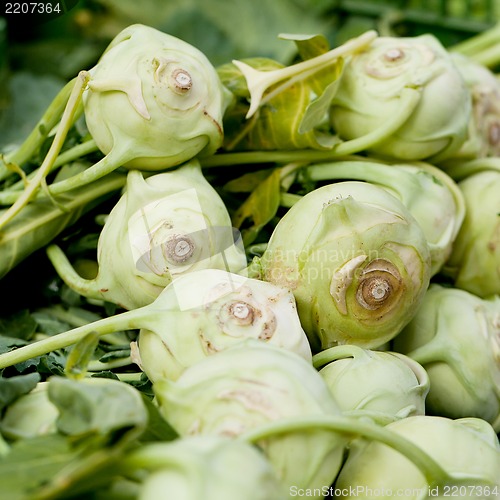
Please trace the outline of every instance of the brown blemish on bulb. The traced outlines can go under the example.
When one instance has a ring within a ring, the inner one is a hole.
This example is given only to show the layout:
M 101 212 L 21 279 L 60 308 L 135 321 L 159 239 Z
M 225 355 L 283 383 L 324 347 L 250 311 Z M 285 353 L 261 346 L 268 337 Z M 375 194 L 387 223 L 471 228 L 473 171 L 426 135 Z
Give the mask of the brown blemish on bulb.
M 214 354 L 220 351 L 221 349 L 216 346 L 216 345 L 205 336 L 203 329 L 199 329 L 198 331 L 198 335 L 203 346 L 204 344 L 205 348 L 205 352 L 208 354 Z
M 223 129 L 220 123 L 216 120 L 205 110 L 203 110 L 203 114 L 212 121 L 212 122 L 216 127 L 218 131 L 221 136 L 223 135 Z
M 488 138 L 489 144 L 493 146 L 497 146 L 500 145 L 500 123 L 496 122 L 494 122 L 490 124 L 488 132 Z

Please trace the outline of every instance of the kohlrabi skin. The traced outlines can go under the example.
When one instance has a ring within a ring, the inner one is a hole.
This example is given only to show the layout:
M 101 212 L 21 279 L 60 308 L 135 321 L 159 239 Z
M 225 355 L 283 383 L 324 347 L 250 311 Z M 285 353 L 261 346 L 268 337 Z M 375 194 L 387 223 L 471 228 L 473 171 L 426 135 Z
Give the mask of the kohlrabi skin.
M 430 381 L 430 388 L 426 402 L 427 412 L 452 418 L 471 417 L 478 417 L 490 422 L 499 432 L 500 428 L 500 298 L 483 299 L 463 290 L 432 284 L 426 294 L 421 306 L 413 319 L 393 341 L 394 350 L 403 353 L 420 363 L 427 371 Z
M 270 464 L 257 448 L 245 442 L 221 436 L 192 436 L 177 439 L 171 442 L 146 444 L 128 454 L 124 460 L 126 467 L 132 473 L 137 469 L 141 470 L 142 479 L 137 500 L 156 500 L 168 497 L 177 500 L 250 500 L 285 500 L 290 497 L 280 484 Z
M 245 432 L 287 417 L 335 416 L 340 414 L 340 410 L 323 379 L 313 366 L 297 354 L 284 349 L 253 340 L 249 340 L 202 360 L 185 371 L 177 381 L 160 380 L 152 385 L 162 414 L 181 436 L 192 435 L 222 435 L 236 437 Z M 347 438 L 330 431 L 311 428 L 306 431 L 294 431 L 260 440 L 258 444 L 267 456 L 288 492 L 291 485 L 300 488 L 322 488 L 330 485 L 339 471 Z
M 84 296 L 114 303 L 126 309 L 132 309 L 150 304 L 167 284 L 180 275 L 205 268 L 221 269 L 236 273 L 244 269 L 247 263 L 243 246 L 234 241 L 234 234 L 229 214 L 223 201 L 203 175 L 197 160 L 192 160 L 175 170 L 146 177 L 138 170 L 129 170 L 125 191 L 110 213 L 99 237 L 97 252 L 99 268 L 97 276 L 91 280 L 84 279 L 77 274 L 59 248 L 53 245 L 48 250 L 48 255 L 57 271 L 68 286 Z
M 288 290 L 269 283 L 218 270 L 205 270 L 187 274 L 176 279 L 162 294 L 162 307 L 170 311 L 167 321 L 158 321 L 154 316 L 144 324 L 151 324 L 150 329 L 146 326 L 139 332 L 138 349 L 133 351 L 137 362 L 153 383 L 163 378 L 175 380 L 189 367 L 208 356 L 220 352 L 233 345 L 249 338 L 295 352 L 310 363 L 312 358 L 307 337 L 300 323 L 293 294 Z
M 222 116 L 227 104 L 227 94 L 218 77 L 216 70 L 202 52 L 186 42 L 153 28 L 136 23 L 126 28 L 115 37 L 94 67 L 90 71 L 90 80 L 84 96 L 84 107 L 87 126 L 98 146 L 104 154 L 119 151 L 129 156 L 125 165 L 136 168 L 156 170 L 180 164 L 200 154 L 209 155 L 216 151 L 223 141 Z
M 0 433 L 4 436 L 12 440 L 25 439 L 57 432 L 56 421 L 59 415 L 59 411 L 55 405 L 51 402 L 48 396 L 48 386 L 49 382 L 39 382 L 35 388 L 27 394 L 21 396 L 7 407 L 4 411 L 3 417 L 0 420 Z
M 465 203 L 463 195 L 456 182 L 443 170 L 425 162 L 391 163 L 359 157 L 353 160 L 314 164 L 305 168 L 302 173 L 311 181 L 323 181 L 345 179 L 366 181 L 384 188 L 399 199 L 415 218 L 422 229 L 428 243 L 431 256 L 431 272 L 433 276 L 440 271 L 451 253 L 452 247 L 465 216 Z
M 311 191 L 293 205 L 277 224 L 269 240 L 266 250 L 260 259 L 262 279 L 291 289 L 296 299 L 301 323 L 309 338 L 313 352 L 340 344 L 352 344 L 367 348 L 377 348 L 395 336 L 412 318 L 429 284 L 431 263 L 428 245 L 422 229 L 406 207 L 394 196 L 382 188 L 365 182 L 347 181 L 324 186 Z
M 367 415 L 382 423 L 414 415 L 425 415 L 425 398 L 429 390 L 429 377 L 421 365 L 408 357 L 396 352 L 367 350 L 354 345 L 335 346 L 317 354 L 312 361 L 326 382 L 334 398 L 344 413 L 358 416 Z
M 406 89 L 416 89 L 421 95 L 408 118 L 396 133 L 370 148 L 375 153 L 401 159 L 410 160 L 428 159 L 441 160 L 455 153 L 465 141 L 471 112 L 471 97 L 463 79 L 447 51 L 433 35 L 426 34 L 414 37 L 378 37 L 364 50 L 355 55 L 346 63 L 340 86 L 333 100 L 330 114 L 333 127 L 341 138 L 349 140 L 361 137 L 382 127 L 388 118 L 407 111 L 402 104 L 402 92 Z
M 494 294 L 500 295 L 500 170 L 488 170 L 471 174 L 458 183 L 465 199 L 466 211 L 464 222 L 453 245 L 451 254 L 444 268 L 444 272 L 453 278 L 455 286 L 468 291 L 481 297 L 487 297 Z
M 464 79 L 472 98 L 472 112 L 468 130 L 468 138 L 462 146 L 448 161 L 465 160 L 472 160 L 483 157 L 500 157 L 500 82 L 494 73 L 487 67 L 460 53 L 452 52 L 451 57 Z
M 349 454 L 334 486 L 339 498 L 354 498 L 366 500 L 376 498 L 400 498 L 406 500 L 424 500 L 434 498 L 444 499 L 454 496 L 466 499 L 497 499 L 500 494 L 500 447 L 497 436 L 491 426 L 483 420 L 475 418 L 451 419 L 433 416 L 413 416 L 388 424 L 385 428 L 406 438 L 423 450 L 457 481 L 439 485 L 430 485 L 414 464 L 401 454 L 383 444 L 373 441 L 358 440 L 351 443 Z M 459 480 L 464 477 L 470 477 L 465 483 Z

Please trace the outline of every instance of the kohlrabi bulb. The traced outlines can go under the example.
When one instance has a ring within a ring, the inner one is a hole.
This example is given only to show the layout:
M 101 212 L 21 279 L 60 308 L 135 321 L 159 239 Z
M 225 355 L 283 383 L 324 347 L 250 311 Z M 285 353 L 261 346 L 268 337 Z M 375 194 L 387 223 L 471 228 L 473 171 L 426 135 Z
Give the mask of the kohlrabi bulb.
M 1 434 L 8 438 L 13 440 L 29 438 L 57 432 L 56 421 L 59 415 L 59 411 L 55 405 L 50 401 L 48 394 L 48 382 L 39 382 L 35 388 L 27 394 L 21 396 L 8 406 L 4 411 L 3 416 L 0 420 L 0 430 Z
M 340 409 L 330 393 L 326 384 L 314 367 L 297 354 L 284 349 L 250 339 L 226 350 L 203 359 L 186 370 L 177 381 L 160 380 L 152 385 L 162 414 L 180 435 L 222 435 L 236 437 L 245 432 L 287 417 L 332 416 L 340 414 Z M 267 456 L 288 492 L 291 485 L 300 488 L 327 488 L 335 478 L 340 468 L 347 438 L 337 433 L 312 427 L 302 431 L 293 431 L 263 439 L 257 443 Z
M 92 280 L 83 279 L 76 273 L 58 247 L 49 247 L 48 255 L 63 280 L 74 290 L 87 297 L 106 300 L 127 309 L 133 309 L 151 303 L 166 285 L 178 276 L 200 269 L 213 268 L 236 272 L 243 270 L 247 263 L 243 246 L 236 240 L 227 208 L 217 192 L 204 177 L 197 161 L 192 160 L 174 171 L 161 173 L 146 177 L 138 170 L 129 171 L 125 191 L 111 211 L 99 237 L 97 252 L 99 268 L 97 276 Z
M 353 498 L 367 500 L 377 497 L 384 498 L 398 497 L 407 500 L 422 500 L 433 498 L 445 499 L 454 492 L 459 498 L 474 499 L 498 498 L 500 491 L 500 447 L 497 436 L 491 426 L 482 419 L 468 418 L 455 420 L 433 416 L 412 416 L 388 424 L 385 428 L 413 442 L 439 464 L 450 477 L 445 484 L 430 484 L 416 465 L 401 454 L 385 445 L 375 441 L 357 440 L 351 444 L 349 454 L 335 484 L 335 489 L 339 494 L 339 498 Z
M 180 276 L 162 292 L 161 299 L 154 308 L 163 311 L 169 310 L 168 320 L 157 320 L 164 315 L 160 311 L 157 317 L 152 311 L 139 335 L 138 348 L 134 353 L 137 362 L 152 382 L 165 378 L 175 380 L 188 368 L 209 355 L 217 353 L 237 343 L 250 338 L 292 351 L 311 363 L 311 351 L 307 337 L 300 323 L 293 295 L 290 291 L 267 282 L 248 278 L 220 270 L 208 269 Z
M 344 413 L 355 415 L 367 415 L 381 421 L 389 421 L 414 415 L 425 415 L 425 399 L 429 389 L 429 378 L 423 367 L 412 359 L 397 352 L 367 350 L 353 345 L 333 347 L 316 355 L 315 363 L 335 399 Z
M 352 57 L 346 64 L 339 88 L 333 100 L 330 114 L 333 127 L 341 138 L 349 140 L 358 138 L 382 128 L 389 117 L 394 117 L 404 112 L 409 116 L 395 134 L 384 138 L 369 149 L 375 153 L 406 160 L 446 158 L 456 152 L 466 140 L 471 108 L 471 97 L 463 79 L 447 51 L 433 35 L 427 34 L 414 37 L 378 37 L 365 49 Z M 420 95 L 414 107 L 402 106 L 402 92 L 408 89 L 417 90 Z
M 394 349 L 414 359 L 426 369 L 430 380 L 430 388 L 426 403 L 429 413 L 453 418 L 470 417 L 479 417 L 493 424 L 500 430 L 500 298 L 482 299 L 463 290 L 431 284 L 415 317 L 393 341 Z
M 456 182 L 442 170 L 428 163 L 419 162 L 414 164 L 397 164 L 392 166 L 396 169 L 400 169 L 406 173 L 406 179 L 413 178 L 408 184 L 402 184 L 398 189 L 397 182 L 388 183 L 389 191 L 394 193 L 398 196 L 418 222 L 424 233 L 429 247 L 431 259 L 431 275 L 433 276 L 441 271 L 452 251 L 453 246 L 464 220 L 466 211 L 464 197 Z M 384 181 L 379 183 L 383 185 Z
M 178 165 L 198 155 L 210 155 L 218 149 L 223 140 L 222 117 L 228 101 L 227 92 L 222 85 L 215 69 L 203 53 L 191 45 L 177 38 L 150 27 L 139 24 L 135 24 L 126 28 L 115 37 L 97 63 L 90 71 L 90 80 L 84 96 L 84 106 L 86 122 L 90 133 L 103 153 L 122 156 L 127 167 L 155 170 Z
M 393 338 L 412 318 L 429 284 L 431 265 L 428 245 L 422 229 L 408 210 L 399 200 L 382 188 L 365 182 L 345 181 L 320 187 L 307 194 L 291 207 L 278 223 L 269 240 L 266 250 L 260 259 L 262 279 L 291 289 L 296 299 L 301 323 L 309 338 L 313 352 L 340 344 L 353 344 L 368 348 L 376 348 Z
M 138 500 L 156 500 L 164 498 L 167 491 L 169 499 L 182 500 L 240 500 L 285 500 L 290 497 L 280 484 L 270 464 L 257 448 L 243 441 L 220 436 L 192 436 L 177 439 L 171 442 L 146 444 L 129 453 L 125 459 L 126 466 L 133 473 L 134 469 L 140 469 L 143 479 L 140 484 Z
M 440 271 L 451 253 L 452 247 L 465 216 L 465 203 L 463 195 L 456 182 L 443 170 L 425 162 L 389 163 L 378 160 L 359 157 L 355 159 L 313 164 L 304 169 L 305 178 L 314 181 L 325 181 L 345 179 L 366 181 L 384 188 L 401 201 L 414 217 L 422 229 L 429 247 L 431 258 L 431 274 L 435 275 Z
M 451 57 L 464 79 L 472 98 L 472 111 L 468 129 L 468 138 L 462 146 L 448 161 L 455 161 L 459 159 L 468 159 L 472 160 L 483 157 L 500 157 L 500 82 L 494 73 L 487 67 L 460 53 L 451 52 Z
M 445 265 L 443 271 L 453 279 L 456 287 L 466 290 L 480 297 L 487 297 L 493 294 L 500 295 L 500 170 L 485 170 L 468 176 L 458 183 L 465 200 L 466 212 L 464 222 L 452 247 L 451 255 Z

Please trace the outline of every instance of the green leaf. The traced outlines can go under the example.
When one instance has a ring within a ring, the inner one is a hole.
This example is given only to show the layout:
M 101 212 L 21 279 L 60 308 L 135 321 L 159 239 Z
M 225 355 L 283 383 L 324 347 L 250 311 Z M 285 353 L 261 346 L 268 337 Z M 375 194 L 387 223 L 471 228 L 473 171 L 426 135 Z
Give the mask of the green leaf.
M 64 85 L 64 81 L 49 75 L 42 76 L 23 71 L 13 74 L 8 82 L 10 98 L 9 106 L 5 109 L 0 109 L 0 150 L 8 150 L 20 145 L 29 134 L 53 99 Z
M 21 339 L 12 337 L 4 336 L 0 335 L 0 354 L 7 352 L 11 350 L 16 347 L 22 346 L 27 344 L 27 342 Z
M 254 241 L 260 231 L 276 214 L 279 207 L 281 188 L 281 169 L 273 169 L 269 176 L 257 186 L 234 214 L 232 220 L 234 227 L 240 228 L 246 219 L 251 219 L 253 223 L 250 227 L 242 231 L 243 243 L 247 245 Z
M 73 346 L 67 359 L 65 371 L 67 378 L 80 379 L 85 377 L 87 373 L 87 368 L 96 350 L 101 336 L 96 332 L 91 332 Z
M 109 362 L 113 360 L 126 358 L 130 356 L 130 348 L 126 349 L 121 348 L 121 349 L 108 352 L 98 358 L 100 362 L 105 363 Z
M 48 375 L 62 375 L 64 372 L 64 367 L 66 363 L 66 358 L 63 354 L 56 352 L 52 352 L 45 355 L 33 358 L 17 364 L 13 367 L 20 373 L 23 373 L 35 369 L 41 374 Z
M 223 190 L 230 192 L 251 192 L 258 187 L 258 185 L 266 179 L 269 175 L 269 169 L 264 169 L 253 172 L 249 172 L 239 177 L 228 182 L 224 186 Z
M 63 209 L 56 205 L 48 198 L 39 198 L 26 205 L 17 216 L 3 228 L 0 234 L 0 249 L 2 256 L 0 263 L 0 279 L 27 257 L 50 242 L 66 228 L 80 218 L 82 214 L 104 200 L 110 194 L 121 188 L 125 182 L 125 175 L 118 174 L 109 176 L 97 182 L 72 191 L 70 196 L 58 197 L 58 201 Z
M 102 437 L 95 436 L 76 443 L 73 438 L 59 434 L 51 434 L 44 436 L 18 440 L 7 454 L 0 459 L 0 499 L 5 500 L 46 500 L 68 498 L 86 500 L 93 497 L 92 493 L 105 489 L 119 476 L 117 463 L 126 451 L 128 442 L 119 442 L 109 447 Z
M 258 112 L 249 119 L 246 118 L 249 108 L 247 92 L 243 93 L 243 74 L 237 77 L 234 69 L 235 65 L 224 65 L 217 70 L 223 84 L 233 92 L 235 100 L 224 115 L 224 147 L 227 151 L 256 150 L 287 150 L 311 148 L 316 149 L 330 149 L 340 141 L 331 128 L 329 121 L 329 108 L 338 88 L 343 68 L 343 58 L 338 58 L 326 67 L 299 81 L 285 87 L 273 86 L 266 90 L 262 98 Z M 278 71 L 282 66 L 275 61 L 258 58 L 253 58 L 242 61 L 250 71 L 257 70 L 258 75 L 264 75 L 271 70 Z M 315 49 L 309 47 L 311 54 Z M 249 75 L 245 75 L 248 82 Z
M 49 312 L 45 312 L 35 311 L 33 313 L 33 317 L 36 321 L 40 332 L 49 335 L 54 335 L 71 329 L 70 324 L 57 318 L 54 318 Z
M 32 500 L 31 491 L 47 482 L 69 462 L 77 456 L 78 450 L 72 449 L 68 440 L 62 436 L 54 434 L 45 436 L 20 440 L 15 443 L 8 454 L 0 459 L 0 498 L 7 500 Z
M 30 340 L 37 330 L 37 323 L 27 308 L 22 310 L 18 311 L 9 316 L 4 318 L 0 318 L 0 335 L 15 338 L 26 340 Z
M 159 29 L 178 37 L 199 48 L 216 66 L 235 58 L 239 59 L 259 55 L 287 62 L 295 53 L 295 46 L 278 38 L 279 33 L 324 33 L 329 21 L 313 9 L 289 0 L 233 0 L 229 2 L 225 0 L 170 0 L 166 3 L 155 0 L 143 0 L 139 3 L 135 0 L 98 0 L 114 14 L 108 21 L 108 26 L 112 29 L 122 28 L 133 22 L 140 22 Z M 96 23 L 96 31 L 103 32 L 102 23 Z
M 0 378 L 0 410 L 1 410 L 9 405 L 21 396 L 28 393 L 36 387 L 37 383 L 41 380 L 41 376 L 37 373 L 31 373 L 31 374 L 15 376 L 8 378 Z
M 158 409 L 158 406 L 154 404 L 148 396 L 143 395 L 143 400 L 148 412 L 148 424 L 145 432 L 141 435 L 140 440 L 141 442 L 160 441 L 170 441 L 176 439 L 179 435 L 161 415 Z
M 297 47 L 298 53 L 301 59 L 304 60 L 312 58 L 327 52 L 331 48 L 328 40 L 325 36 L 320 34 L 312 35 L 288 34 L 280 34 L 279 38 L 294 41 Z
M 94 378 L 79 380 L 71 380 L 60 377 L 52 377 L 49 381 L 49 399 L 56 405 L 60 412 L 60 416 L 57 422 L 58 429 L 63 433 L 75 436 L 93 434 L 113 435 L 117 432 L 135 428 L 141 432 L 146 427 L 148 416 L 140 392 L 126 383 L 107 378 Z
M 314 76 L 314 86 L 318 93 L 318 97 L 310 102 L 307 107 L 298 128 L 299 134 L 306 134 L 322 124 L 327 118 L 332 101 L 338 89 L 344 65 L 342 57 L 334 64 Z M 317 140 L 325 147 L 331 147 L 340 141 L 335 136 L 324 134 L 328 137 L 327 142 L 322 142 L 318 133 Z

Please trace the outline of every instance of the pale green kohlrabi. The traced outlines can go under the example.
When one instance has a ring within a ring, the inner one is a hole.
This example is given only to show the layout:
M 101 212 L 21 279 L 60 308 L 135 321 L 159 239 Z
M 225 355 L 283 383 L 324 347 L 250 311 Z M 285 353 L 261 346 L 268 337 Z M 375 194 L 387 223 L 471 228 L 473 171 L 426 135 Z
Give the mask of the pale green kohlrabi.
M 290 497 L 280 484 L 270 464 L 257 448 L 243 441 L 221 436 L 192 436 L 177 439 L 167 443 L 148 443 L 127 454 L 122 464 L 132 474 L 140 469 L 143 478 L 140 482 L 137 500 L 156 500 L 168 497 L 177 500 L 267 500 L 285 500 Z
M 452 278 L 456 287 L 461 288 L 481 297 L 487 297 L 493 294 L 500 294 L 500 170 L 497 163 L 496 169 L 487 170 L 487 164 L 484 171 L 478 171 L 466 177 L 458 183 L 465 199 L 466 211 L 464 222 L 453 245 L 451 254 L 443 269 L 444 273 Z M 465 165 L 456 165 L 456 173 L 460 172 L 462 166 L 466 169 Z M 497 159 L 490 158 L 485 160 L 477 160 L 481 169 L 481 162 Z
M 366 500 L 375 498 L 399 498 L 405 500 L 424 500 L 432 498 L 444 499 L 453 496 L 466 499 L 497 499 L 500 495 L 500 447 L 497 436 L 491 426 L 482 419 L 468 418 L 454 420 L 443 417 L 431 416 L 413 416 L 388 424 L 385 428 L 409 440 L 423 450 L 443 468 L 452 478 L 446 484 L 434 485 L 428 483 L 426 479 L 413 463 L 396 451 L 376 441 L 359 440 L 352 443 L 347 459 L 334 486 L 339 498 L 354 498 Z
M 311 364 L 293 352 L 250 339 L 226 350 L 204 359 L 186 370 L 176 382 L 161 380 L 152 385 L 162 414 L 180 435 L 223 435 L 237 437 L 245 432 L 288 417 L 336 416 L 340 414 L 340 410 L 323 379 Z M 287 490 L 292 486 L 300 488 L 322 488 L 330 485 L 339 471 L 347 438 L 337 433 L 312 427 L 265 438 L 257 443 L 264 451 Z
M 144 326 L 139 335 L 138 349 L 134 350 L 136 361 L 153 382 L 162 378 L 177 379 L 185 369 L 208 355 L 219 352 L 236 343 L 251 338 L 293 351 L 311 363 L 311 352 L 307 337 L 300 323 L 293 294 L 288 290 L 266 282 L 216 270 L 205 270 L 179 277 L 162 295 L 164 301 L 170 300 L 170 323 L 165 321 L 160 324 L 151 323 L 151 328 Z
M 293 295 L 290 291 L 269 283 L 221 270 L 205 269 L 182 275 L 168 285 L 151 304 L 102 319 L 0 355 L 0 368 L 5 367 L 60 348 L 71 346 L 90 333 L 101 335 L 123 330 L 140 329 L 138 347 L 134 343 L 133 358 L 153 382 L 160 378 L 175 379 L 187 368 L 208 356 L 223 350 L 248 338 L 294 352 L 310 364 L 312 358 L 309 343 L 300 323 Z
M 91 280 L 82 278 L 73 268 L 59 247 L 52 245 L 47 250 L 48 256 L 59 274 L 69 287 L 86 297 L 106 300 L 127 309 L 133 309 L 151 303 L 166 285 L 180 275 L 200 269 L 213 268 L 236 272 L 242 271 L 246 265 L 246 257 L 240 238 L 235 240 L 230 218 L 227 208 L 217 192 L 204 177 L 197 160 L 192 160 L 174 171 L 161 173 L 146 177 L 138 170 L 129 170 L 125 191 L 111 211 L 99 237 L 97 255 L 99 267 L 97 276 Z
M 359 416 L 365 415 L 374 418 L 377 422 L 384 423 L 414 415 L 425 415 L 425 399 L 429 389 L 429 378 L 423 367 L 411 358 L 397 352 L 368 350 L 354 345 L 343 345 L 324 350 L 314 356 L 313 363 L 326 382 L 331 392 L 344 414 Z
M 472 160 L 484 157 L 495 157 L 500 156 L 500 82 L 494 73 L 487 67 L 460 53 L 451 52 L 451 56 L 457 68 L 463 76 L 472 98 L 472 111 L 468 129 L 468 138 L 462 146 L 452 157 L 448 158 L 447 164 L 459 160 Z
M 346 63 L 340 86 L 332 101 L 331 114 L 332 125 L 342 139 L 353 140 L 383 127 L 387 119 L 408 111 L 402 104 L 404 92 L 414 88 L 420 95 L 408 118 L 395 133 L 369 148 L 375 153 L 405 160 L 434 159 L 442 160 L 456 152 L 466 140 L 471 108 L 471 97 L 463 79 L 447 51 L 433 35 L 427 34 L 414 37 L 378 37 L 363 51 L 355 55 Z
M 57 432 L 56 421 L 59 415 L 59 410 L 50 400 L 48 394 L 48 381 L 39 382 L 35 388 L 27 394 L 23 395 L 17 399 L 6 408 L 0 421 L 0 433 L 9 439 L 13 440 L 29 438 Z
M 403 353 L 420 363 L 427 371 L 430 381 L 430 389 L 426 401 L 426 407 L 434 414 L 452 418 L 469 417 L 479 417 L 493 424 L 498 432 L 500 428 L 500 298 L 482 299 L 463 290 L 431 284 L 415 317 L 392 342 L 395 351 Z
M 135 23 L 121 31 L 111 42 L 96 65 L 88 72 L 90 76 L 87 88 L 83 95 L 85 120 L 90 134 L 105 157 L 85 172 L 74 177 L 51 186 L 51 192 L 55 194 L 63 192 L 100 177 L 122 165 L 143 170 L 161 170 L 178 165 L 194 157 L 213 154 L 223 142 L 222 118 L 231 96 L 220 81 L 215 68 L 201 51 L 180 39 L 150 27 Z
M 295 296 L 302 325 L 309 338 L 313 352 L 340 344 L 353 344 L 368 348 L 377 348 L 398 334 L 413 316 L 429 284 L 431 263 L 428 245 L 422 229 L 406 207 L 394 196 L 382 188 L 369 183 L 354 181 L 346 181 L 327 185 L 309 192 L 292 206 L 278 222 L 269 240 L 267 248 L 255 267 L 263 279 L 291 289 Z
M 465 217 L 465 203 L 463 195 L 456 182 L 441 169 L 425 162 L 401 163 L 391 164 L 373 159 L 360 158 L 351 160 L 314 164 L 303 169 L 302 173 L 308 181 L 325 181 L 335 179 L 363 180 L 382 187 L 401 200 L 420 225 L 428 242 L 431 258 L 431 274 L 434 275 L 440 271 L 451 253 L 452 247 Z

